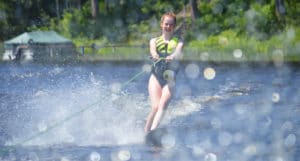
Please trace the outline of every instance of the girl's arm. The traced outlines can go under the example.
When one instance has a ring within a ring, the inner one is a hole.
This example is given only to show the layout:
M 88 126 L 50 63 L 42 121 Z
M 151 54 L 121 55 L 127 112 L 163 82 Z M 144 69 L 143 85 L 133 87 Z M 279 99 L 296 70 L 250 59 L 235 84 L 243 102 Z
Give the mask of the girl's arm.
M 182 51 L 184 44 L 185 43 L 181 40 L 180 40 L 177 45 L 174 52 L 170 55 L 167 57 L 166 58 L 167 60 L 171 60 L 180 58 L 181 54 L 182 56 Z
M 152 58 L 155 59 L 159 59 L 159 55 L 156 50 L 156 47 L 155 42 L 156 38 L 152 38 L 150 41 L 150 53 Z

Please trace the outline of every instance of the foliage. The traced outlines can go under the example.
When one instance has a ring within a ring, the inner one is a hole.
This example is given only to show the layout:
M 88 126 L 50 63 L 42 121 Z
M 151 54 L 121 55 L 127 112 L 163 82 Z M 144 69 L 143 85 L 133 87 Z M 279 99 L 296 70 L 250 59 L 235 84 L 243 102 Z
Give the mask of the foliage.
M 267 40 L 261 40 L 254 36 L 248 36 L 247 34 L 239 35 L 233 30 L 227 30 L 217 35 L 208 37 L 203 40 L 195 40 L 190 42 L 186 49 L 185 54 L 189 57 L 197 57 L 201 58 L 204 53 L 210 55 L 210 58 L 206 59 L 221 60 L 246 60 L 250 61 L 267 60 L 271 60 L 275 52 L 279 50 L 282 51 L 283 56 L 285 60 L 292 61 L 299 61 L 300 41 L 300 27 L 287 27 L 282 33 L 275 35 L 271 38 Z M 234 52 L 240 49 L 244 57 L 241 59 L 234 57 Z
M 171 11 L 182 15 L 178 20 L 178 24 L 183 24 L 189 28 L 184 32 L 187 47 L 196 48 L 199 50 L 232 52 L 233 49 L 237 48 L 241 49 L 246 53 L 270 53 L 271 49 L 279 46 L 286 48 L 290 47 L 295 49 L 292 53 L 296 53 L 299 45 L 300 3 L 296 0 L 284 0 L 279 12 L 274 0 L 199 0 L 196 7 L 201 15 L 195 19 L 188 17 L 183 17 L 190 13 L 189 6 L 190 0 L 179 0 L 175 1 L 165 0 L 114 0 L 110 1 L 104 0 L 98 0 L 98 13 L 96 17 L 91 16 L 91 0 L 70 0 L 66 1 L 40 0 L 14 0 L 8 1 L 4 0 L 0 0 L 0 42 L 24 32 L 38 29 L 43 30 L 54 30 L 74 41 L 77 47 L 87 45 L 96 44 L 100 45 L 119 44 L 148 44 L 149 39 L 160 34 L 160 17 L 163 13 Z M 281 42 L 283 35 L 289 32 L 294 32 L 295 35 L 289 43 Z M 106 53 L 105 49 L 100 52 L 87 48 L 87 53 L 91 53 L 95 52 L 101 54 Z M 298 45 L 291 46 L 293 43 Z

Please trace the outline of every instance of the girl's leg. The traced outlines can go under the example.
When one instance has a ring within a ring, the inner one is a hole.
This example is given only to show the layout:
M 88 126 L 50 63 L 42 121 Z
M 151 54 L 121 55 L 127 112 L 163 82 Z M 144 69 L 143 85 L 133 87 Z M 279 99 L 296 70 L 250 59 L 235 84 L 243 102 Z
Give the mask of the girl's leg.
M 149 81 L 148 88 L 151 104 L 151 111 L 148 116 L 146 124 L 144 128 L 145 133 L 146 132 L 150 131 L 150 129 L 152 125 L 152 123 L 158 109 L 158 104 L 159 106 L 160 99 L 162 92 L 161 86 L 157 80 L 154 75 L 151 75 Z
M 169 86 L 170 85 L 165 85 L 167 86 L 163 87 L 161 97 L 159 101 L 155 116 L 152 123 L 151 130 L 152 130 L 156 129 L 164 115 L 168 105 L 170 99 L 172 95 L 171 90 Z

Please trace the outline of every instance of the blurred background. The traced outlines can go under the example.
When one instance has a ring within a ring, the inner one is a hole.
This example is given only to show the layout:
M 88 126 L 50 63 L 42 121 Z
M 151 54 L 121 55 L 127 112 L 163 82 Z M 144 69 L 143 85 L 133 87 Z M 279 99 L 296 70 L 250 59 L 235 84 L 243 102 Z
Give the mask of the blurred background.
M 227 60 L 232 60 L 232 54 L 235 49 L 241 49 L 246 60 L 268 60 L 272 59 L 274 52 L 278 53 L 276 49 L 281 49 L 280 54 L 287 60 L 295 61 L 299 60 L 300 22 L 300 3 L 296 0 L 251 0 L 247 1 L 239 0 L 187 0 L 167 1 L 139 0 L 19 0 L 12 0 L 10 1 L 0 0 L 0 41 L 5 41 L 23 33 L 38 30 L 52 30 L 73 41 L 77 49 L 77 52 L 82 54 L 84 48 L 84 54 L 94 54 L 93 60 L 97 58 L 102 59 L 106 57 L 112 58 L 144 59 L 141 55 L 145 54 L 149 39 L 160 34 L 160 18 L 163 13 L 168 12 L 173 12 L 177 14 L 178 21 L 177 25 L 179 34 L 185 39 L 185 59 L 199 59 L 208 53 L 215 53 L 208 59 Z M 0 52 L 4 52 L 3 45 Z

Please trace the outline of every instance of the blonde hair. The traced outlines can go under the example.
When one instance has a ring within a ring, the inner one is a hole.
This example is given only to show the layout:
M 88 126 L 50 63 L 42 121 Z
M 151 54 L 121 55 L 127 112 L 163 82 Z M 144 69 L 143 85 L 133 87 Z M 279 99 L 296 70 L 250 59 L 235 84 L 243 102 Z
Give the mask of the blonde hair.
M 162 24 L 165 18 L 166 17 L 170 17 L 174 19 L 174 23 L 175 23 L 174 25 L 176 25 L 176 19 L 176 15 L 172 12 L 168 12 L 164 14 L 163 14 L 161 18 L 161 22 Z

